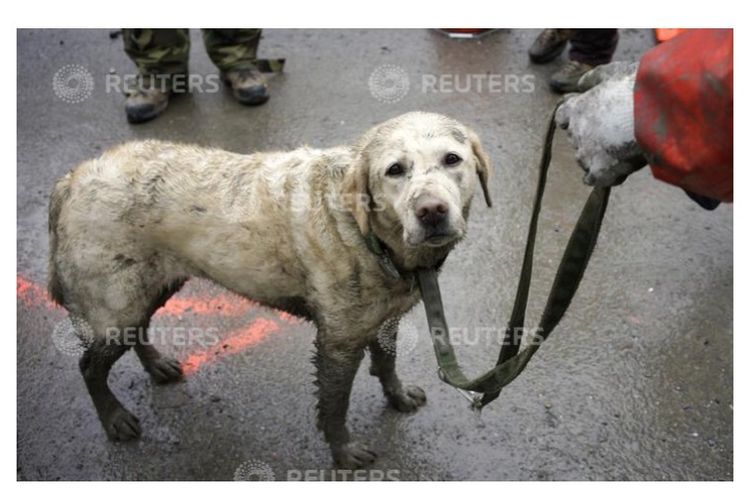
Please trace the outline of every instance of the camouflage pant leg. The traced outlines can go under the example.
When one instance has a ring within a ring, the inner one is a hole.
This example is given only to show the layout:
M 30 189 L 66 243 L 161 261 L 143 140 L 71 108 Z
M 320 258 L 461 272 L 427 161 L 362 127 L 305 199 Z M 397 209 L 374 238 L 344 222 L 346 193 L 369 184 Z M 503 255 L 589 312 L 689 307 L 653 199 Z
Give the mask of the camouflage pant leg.
M 254 64 L 256 60 L 257 50 L 261 34 L 261 29 L 203 29 L 203 38 L 208 55 L 215 65 L 222 71 L 233 69 L 244 69 Z
M 124 50 L 136 65 L 142 74 L 187 74 L 190 43 L 189 33 L 187 29 L 123 29 Z

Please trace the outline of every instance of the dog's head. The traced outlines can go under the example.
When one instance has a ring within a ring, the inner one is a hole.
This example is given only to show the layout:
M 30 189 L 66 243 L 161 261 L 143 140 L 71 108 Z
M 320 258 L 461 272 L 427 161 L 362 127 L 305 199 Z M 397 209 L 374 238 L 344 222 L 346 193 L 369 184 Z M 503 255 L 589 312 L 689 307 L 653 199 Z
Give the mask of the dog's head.
M 458 122 L 442 115 L 430 113 L 414 112 L 399 116 L 375 127 L 364 135 L 357 147 L 357 159 L 354 166 L 347 171 L 342 187 L 345 203 L 354 216 L 363 234 L 373 233 L 390 243 L 398 236 L 405 250 L 413 249 L 450 247 L 465 235 L 470 204 L 478 179 L 482 187 L 487 205 L 491 206 L 487 185 L 491 166 L 475 132 Z

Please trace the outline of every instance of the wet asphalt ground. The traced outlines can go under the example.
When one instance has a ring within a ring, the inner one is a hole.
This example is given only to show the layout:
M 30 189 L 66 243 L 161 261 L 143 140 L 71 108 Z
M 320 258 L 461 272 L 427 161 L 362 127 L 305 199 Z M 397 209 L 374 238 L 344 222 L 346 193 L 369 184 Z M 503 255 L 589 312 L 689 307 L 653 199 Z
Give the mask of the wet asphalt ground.
M 564 61 L 532 66 L 525 56 L 536 30 L 500 30 L 478 41 L 455 41 L 429 30 L 267 30 L 259 51 L 262 57 L 287 57 L 285 72 L 270 81 L 272 99 L 259 109 L 240 106 L 224 91 L 178 97 L 158 120 L 137 127 L 126 124 L 120 93 L 106 91 L 105 76 L 133 73 L 120 39 L 111 39 L 105 30 L 18 31 L 17 367 L 17 478 L 24 480 L 71 479 L 230 480 L 234 478 L 333 479 L 329 452 L 315 426 L 311 356 L 314 331 L 310 325 L 244 301 L 207 282 L 192 280 L 153 320 L 163 350 L 185 362 L 187 380 L 172 386 L 155 386 L 130 352 L 114 368 L 109 382 L 124 405 L 141 419 L 142 440 L 125 445 L 108 442 L 95 414 L 62 328 L 66 315 L 45 298 L 48 195 L 55 180 L 78 163 L 128 139 L 155 138 L 192 142 L 240 152 L 349 143 L 373 124 L 403 112 L 420 109 L 445 113 L 478 129 L 496 170 L 490 187 L 496 206 L 488 210 L 477 196 L 468 237 L 447 260 L 440 279 L 449 323 L 456 331 L 458 356 L 471 375 L 492 366 L 498 349 L 494 333 L 502 329 L 509 315 L 531 206 L 544 127 L 556 97 L 547 90 L 546 80 Z M 733 207 L 725 205 L 705 213 L 678 189 L 656 181 L 646 168 L 614 191 L 596 252 L 567 316 L 524 373 L 478 417 L 456 391 L 439 381 L 421 305 L 405 318 L 398 365 L 402 380 L 424 387 L 429 403 L 414 415 L 401 415 L 387 407 L 376 380 L 363 368 L 356 378 L 348 420 L 353 434 L 379 451 L 379 460 L 359 479 L 518 480 L 727 480 L 733 479 L 732 276 Z M 541 225 L 528 321 L 538 318 L 558 261 L 587 192 L 566 139 L 557 138 Z M 78 64 L 91 73 L 95 84 L 90 98 L 68 104 L 53 93 L 53 74 L 66 64 Z M 395 103 L 381 102 L 368 89 L 369 75 L 384 63 L 401 67 L 409 77 L 408 93 Z M 623 30 L 615 59 L 635 60 L 653 44 L 649 30 Z M 203 75 L 216 73 L 203 49 L 198 29 L 192 31 L 191 71 Z M 500 88 L 474 87 L 459 93 L 468 75 L 502 74 Z M 441 93 L 423 89 L 424 75 L 449 75 Z M 505 74 L 531 79 L 533 90 L 504 86 Z

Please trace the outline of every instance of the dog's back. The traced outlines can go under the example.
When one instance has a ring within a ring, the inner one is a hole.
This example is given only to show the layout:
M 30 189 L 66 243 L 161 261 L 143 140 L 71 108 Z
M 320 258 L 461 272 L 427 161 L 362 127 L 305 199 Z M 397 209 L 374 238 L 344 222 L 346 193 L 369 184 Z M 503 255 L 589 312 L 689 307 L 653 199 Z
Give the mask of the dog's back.
M 49 227 L 50 248 L 49 269 L 49 291 L 56 302 L 85 314 L 99 300 L 85 288 L 96 289 L 99 295 L 113 294 L 120 275 L 133 274 L 128 281 L 160 288 L 193 275 L 208 277 L 241 294 L 268 303 L 305 293 L 305 256 L 316 261 L 333 258 L 320 248 L 321 233 L 330 238 L 329 217 L 326 212 L 330 196 L 349 160 L 347 149 L 315 150 L 304 148 L 288 152 L 242 155 L 210 148 L 150 140 L 124 144 L 106 151 L 100 158 L 81 164 L 57 183 L 50 198 Z

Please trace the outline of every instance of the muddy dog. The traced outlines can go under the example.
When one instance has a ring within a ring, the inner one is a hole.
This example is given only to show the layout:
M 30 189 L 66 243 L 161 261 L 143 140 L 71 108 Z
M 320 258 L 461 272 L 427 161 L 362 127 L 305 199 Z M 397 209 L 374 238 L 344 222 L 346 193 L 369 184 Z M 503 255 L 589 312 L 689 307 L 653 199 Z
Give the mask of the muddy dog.
M 109 150 L 97 159 L 83 163 L 58 181 L 51 196 L 49 215 L 49 290 L 53 298 L 68 310 L 78 335 L 87 339 L 79 366 L 108 438 L 127 441 L 140 435 L 139 420 L 121 405 L 107 385 L 110 367 L 132 346 L 146 371 L 158 382 L 172 382 L 181 378 L 180 363 L 160 354 L 142 333 L 134 339 L 125 332 L 146 332 L 152 315 L 191 275 L 209 279 L 245 297 L 311 320 L 317 328 L 315 356 L 318 422 L 338 467 L 355 468 L 375 460 L 374 452 L 351 439 L 345 423 L 353 380 L 366 350 L 371 353 L 371 374 L 379 378 L 387 401 L 399 411 L 410 412 L 425 404 L 425 394 L 418 386 L 402 385 L 395 371 L 395 354 L 383 340 L 395 346 L 398 319 L 421 299 L 412 279 L 394 277 L 371 249 L 373 240 L 389 253 L 395 267 L 405 272 L 420 266 L 438 266 L 465 233 L 471 200 L 478 178 L 489 206 L 487 182 L 491 166 L 476 134 L 466 126 L 439 114 L 412 112 L 392 119 L 372 128 L 354 145 L 322 150 L 303 148 L 292 151 L 244 155 L 195 146 L 154 141 L 128 143 Z

